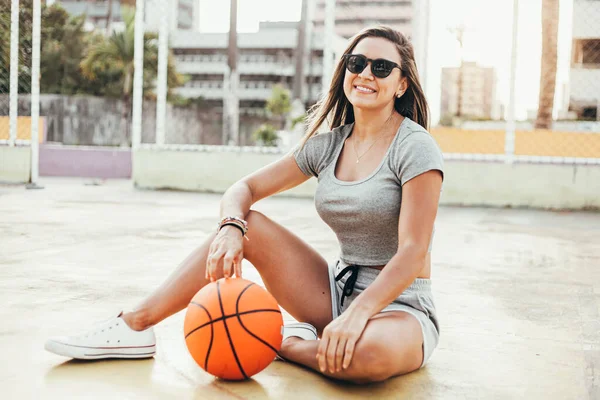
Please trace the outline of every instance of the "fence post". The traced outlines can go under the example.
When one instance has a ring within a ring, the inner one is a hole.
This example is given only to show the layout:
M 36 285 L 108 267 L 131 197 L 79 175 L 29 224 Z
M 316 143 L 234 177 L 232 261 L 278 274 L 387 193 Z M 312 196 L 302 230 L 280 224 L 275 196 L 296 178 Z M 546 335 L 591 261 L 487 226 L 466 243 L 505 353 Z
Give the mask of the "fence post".
M 17 136 L 18 95 L 18 73 L 19 59 L 18 55 L 19 41 L 19 0 L 11 0 L 11 10 L 10 63 L 10 80 L 9 103 L 9 146 L 14 146 Z
M 160 10 L 161 14 L 160 19 L 158 46 L 158 60 L 157 83 L 156 123 L 156 145 L 163 145 L 165 142 L 165 130 L 166 110 L 167 88 L 167 72 L 168 56 L 169 52 L 168 47 L 168 42 L 170 15 L 170 8 L 169 0 L 160 0 Z
M 141 143 L 141 127 L 143 96 L 143 68 L 144 50 L 143 46 L 144 38 L 144 12 L 145 0 L 136 0 L 135 28 L 134 39 L 134 65 L 132 115 L 132 157 L 135 149 L 138 149 Z
M 505 162 L 510 164 L 514 162 L 515 140 L 515 92 L 516 70 L 517 59 L 518 29 L 518 0 L 513 0 L 513 20 L 512 39 L 511 56 L 510 79 L 509 85 L 510 89 L 508 109 L 508 113 L 506 122 L 505 143 Z
M 332 77 L 334 61 L 334 56 L 333 41 L 335 25 L 335 14 L 336 0 L 326 0 L 325 3 L 324 29 L 323 38 L 323 55 L 322 88 L 321 93 L 327 93 Z
M 33 13 L 32 17 L 33 21 L 32 34 L 31 96 L 31 139 L 30 144 L 31 148 L 31 170 L 30 183 L 26 188 L 43 188 L 37 185 L 39 174 L 39 131 L 40 79 L 40 58 L 41 32 L 41 0 L 33 0 Z

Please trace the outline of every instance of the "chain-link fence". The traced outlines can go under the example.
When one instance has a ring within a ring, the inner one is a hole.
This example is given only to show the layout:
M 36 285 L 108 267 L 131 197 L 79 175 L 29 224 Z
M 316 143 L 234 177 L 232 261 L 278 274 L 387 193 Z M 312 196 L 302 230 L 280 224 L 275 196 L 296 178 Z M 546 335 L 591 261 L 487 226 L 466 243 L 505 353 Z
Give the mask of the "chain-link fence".
M 442 66 L 440 86 L 440 125 L 431 130 L 447 155 L 452 158 L 478 158 L 528 162 L 581 163 L 600 163 L 600 16 L 600 2 L 595 0 L 542 0 L 530 2 L 520 1 L 491 3 L 488 16 L 474 12 L 459 15 L 450 30 L 458 55 L 453 65 Z
M 553 0 L 488 2 L 484 11 L 477 0 L 380 2 L 317 0 L 297 1 L 297 14 L 281 14 L 282 22 L 260 22 L 255 32 L 221 33 L 201 32 L 195 22 L 202 11 L 190 0 L 171 1 L 145 0 L 145 11 L 136 18 L 135 1 L 114 1 L 110 11 L 107 2 L 93 3 L 65 0 L 41 6 L 41 93 L 39 105 L 44 122 L 42 137 L 49 141 L 74 145 L 129 146 L 133 143 L 162 146 L 255 146 L 272 151 L 285 151 L 301 137 L 306 111 L 326 89 L 331 71 L 351 35 L 366 26 L 383 23 L 406 33 L 414 44 L 417 63 L 432 113 L 432 132 L 448 158 L 538 162 L 597 163 L 600 158 L 599 86 L 600 78 L 600 2 L 596 0 Z M 10 119 L 18 115 L 14 143 L 31 138 L 30 121 L 21 119 L 30 116 L 33 0 L 0 0 L 0 144 L 11 141 Z M 227 25 L 235 25 L 235 14 L 245 19 L 251 8 L 268 7 L 268 0 L 242 1 Z M 19 37 L 16 48 L 11 47 L 12 3 L 18 4 Z M 11 72 L 11 55 L 19 63 Z M 19 96 L 9 95 L 13 83 Z M 230 3 L 219 5 L 225 13 Z
M 230 49 L 231 37 L 227 34 L 172 32 L 169 39 L 174 69 L 184 78 L 167 89 L 172 101 L 167 107 L 168 128 L 166 143 L 255 145 L 276 144 L 269 137 L 278 137 L 288 144 L 298 137 L 290 134 L 291 121 L 302 116 L 323 91 L 324 59 L 327 44 L 325 26 L 329 3 L 335 3 L 333 10 L 335 48 L 333 52 L 336 61 L 348 38 L 366 26 L 381 23 L 391 26 L 406 34 L 413 42 L 421 76 L 432 110 L 432 132 L 448 158 L 501 160 L 528 162 L 595 163 L 600 159 L 600 126 L 598 122 L 598 60 L 600 56 L 598 1 L 574 0 L 554 0 L 496 2 L 485 12 L 472 0 L 462 0 L 464 7 L 437 0 L 417 2 L 380 2 L 315 0 L 306 2 L 306 23 L 262 23 L 256 33 L 238 33 L 236 48 Z M 233 101 L 239 120 L 238 133 L 232 133 L 227 116 Z M 297 99 L 298 110 L 292 111 L 289 103 Z M 182 105 L 194 104 L 192 115 Z M 194 120 L 190 126 L 177 122 Z M 149 134 L 144 141 L 154 142 Z M 299 43 L 298 38 L 305 37 L 305 43 Z
M 31 138 L 31 118 L 29 100 L 32 86 L 32 56 L 33 14 L 32 1 L 21 1 L 21 7 L 18 1 L 0 0 L 0 143 L 13 145 L 18 144 L 28 144 Z

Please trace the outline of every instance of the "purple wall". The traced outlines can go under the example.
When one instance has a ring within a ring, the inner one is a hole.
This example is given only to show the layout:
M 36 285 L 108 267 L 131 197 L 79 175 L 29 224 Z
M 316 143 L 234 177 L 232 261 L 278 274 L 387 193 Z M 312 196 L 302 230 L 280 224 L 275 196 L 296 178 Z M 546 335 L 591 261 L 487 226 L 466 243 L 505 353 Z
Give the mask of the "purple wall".
M 132 169 L 131 152 L 131 148 L 103 147 L 69 146 L 50 144 L 41 144 L 39 151 L 39 176 L 85 177 L 98 178 L 130 178 Z

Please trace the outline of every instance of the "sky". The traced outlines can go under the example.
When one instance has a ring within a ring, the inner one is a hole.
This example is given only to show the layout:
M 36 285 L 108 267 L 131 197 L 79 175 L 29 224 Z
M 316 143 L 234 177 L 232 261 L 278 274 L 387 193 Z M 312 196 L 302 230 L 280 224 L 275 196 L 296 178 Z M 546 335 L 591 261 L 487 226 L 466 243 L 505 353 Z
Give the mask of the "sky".
M 435 122 L 439 116 L 441 67 L 460 65 L 460 48 L 451 29 L 461 24 L 466 27 L 463 44 L 464 60 L 495 68 L 497 78 L 496 101 L 505 105 L 508 103 L 512 34 L 513 0 L 430 0 L 430 22 L 427 77 L 427 95 Z M 526 118 L 528 110 L 537 109 L 541 52 L 541 0 L 519 0 L 519 17 L 515 107 L 517 120 Z M 301 0 L 238 0 L 238 32 L 252 32 L 258 30 L 259 21 L 297 21 L 300 17 Z M 564 103 L 562 87 L 568 82 L 572 9 L 572 0 L 560 0 L 559 40 L 556 109 Z M 227 32 L 229 28 L 229 1 L 200 0 L 199 25 L 202 32 Z

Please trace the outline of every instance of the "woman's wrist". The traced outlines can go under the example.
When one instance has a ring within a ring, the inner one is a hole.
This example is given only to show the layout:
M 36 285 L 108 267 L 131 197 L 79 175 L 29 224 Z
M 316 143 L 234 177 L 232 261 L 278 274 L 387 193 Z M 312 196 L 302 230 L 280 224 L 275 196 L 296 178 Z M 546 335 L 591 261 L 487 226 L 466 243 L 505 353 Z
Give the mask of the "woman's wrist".
M 362 298 L 361 300 L 362 292 L 350 305 L 347 311 L 357 315 L 366 319 L 370 319 L 373 316 L 377 314 L 380 310 L 376 309 L 379 307 L 374 302 L 367 298 Z
M 239 235 L 243 237 L 244 235 L 242 228 L 236 225 L 232 224 L 226 224 L 228 225 L 224 225 L 219 229 L 218 233 L 225 235 L 237 236 Z

